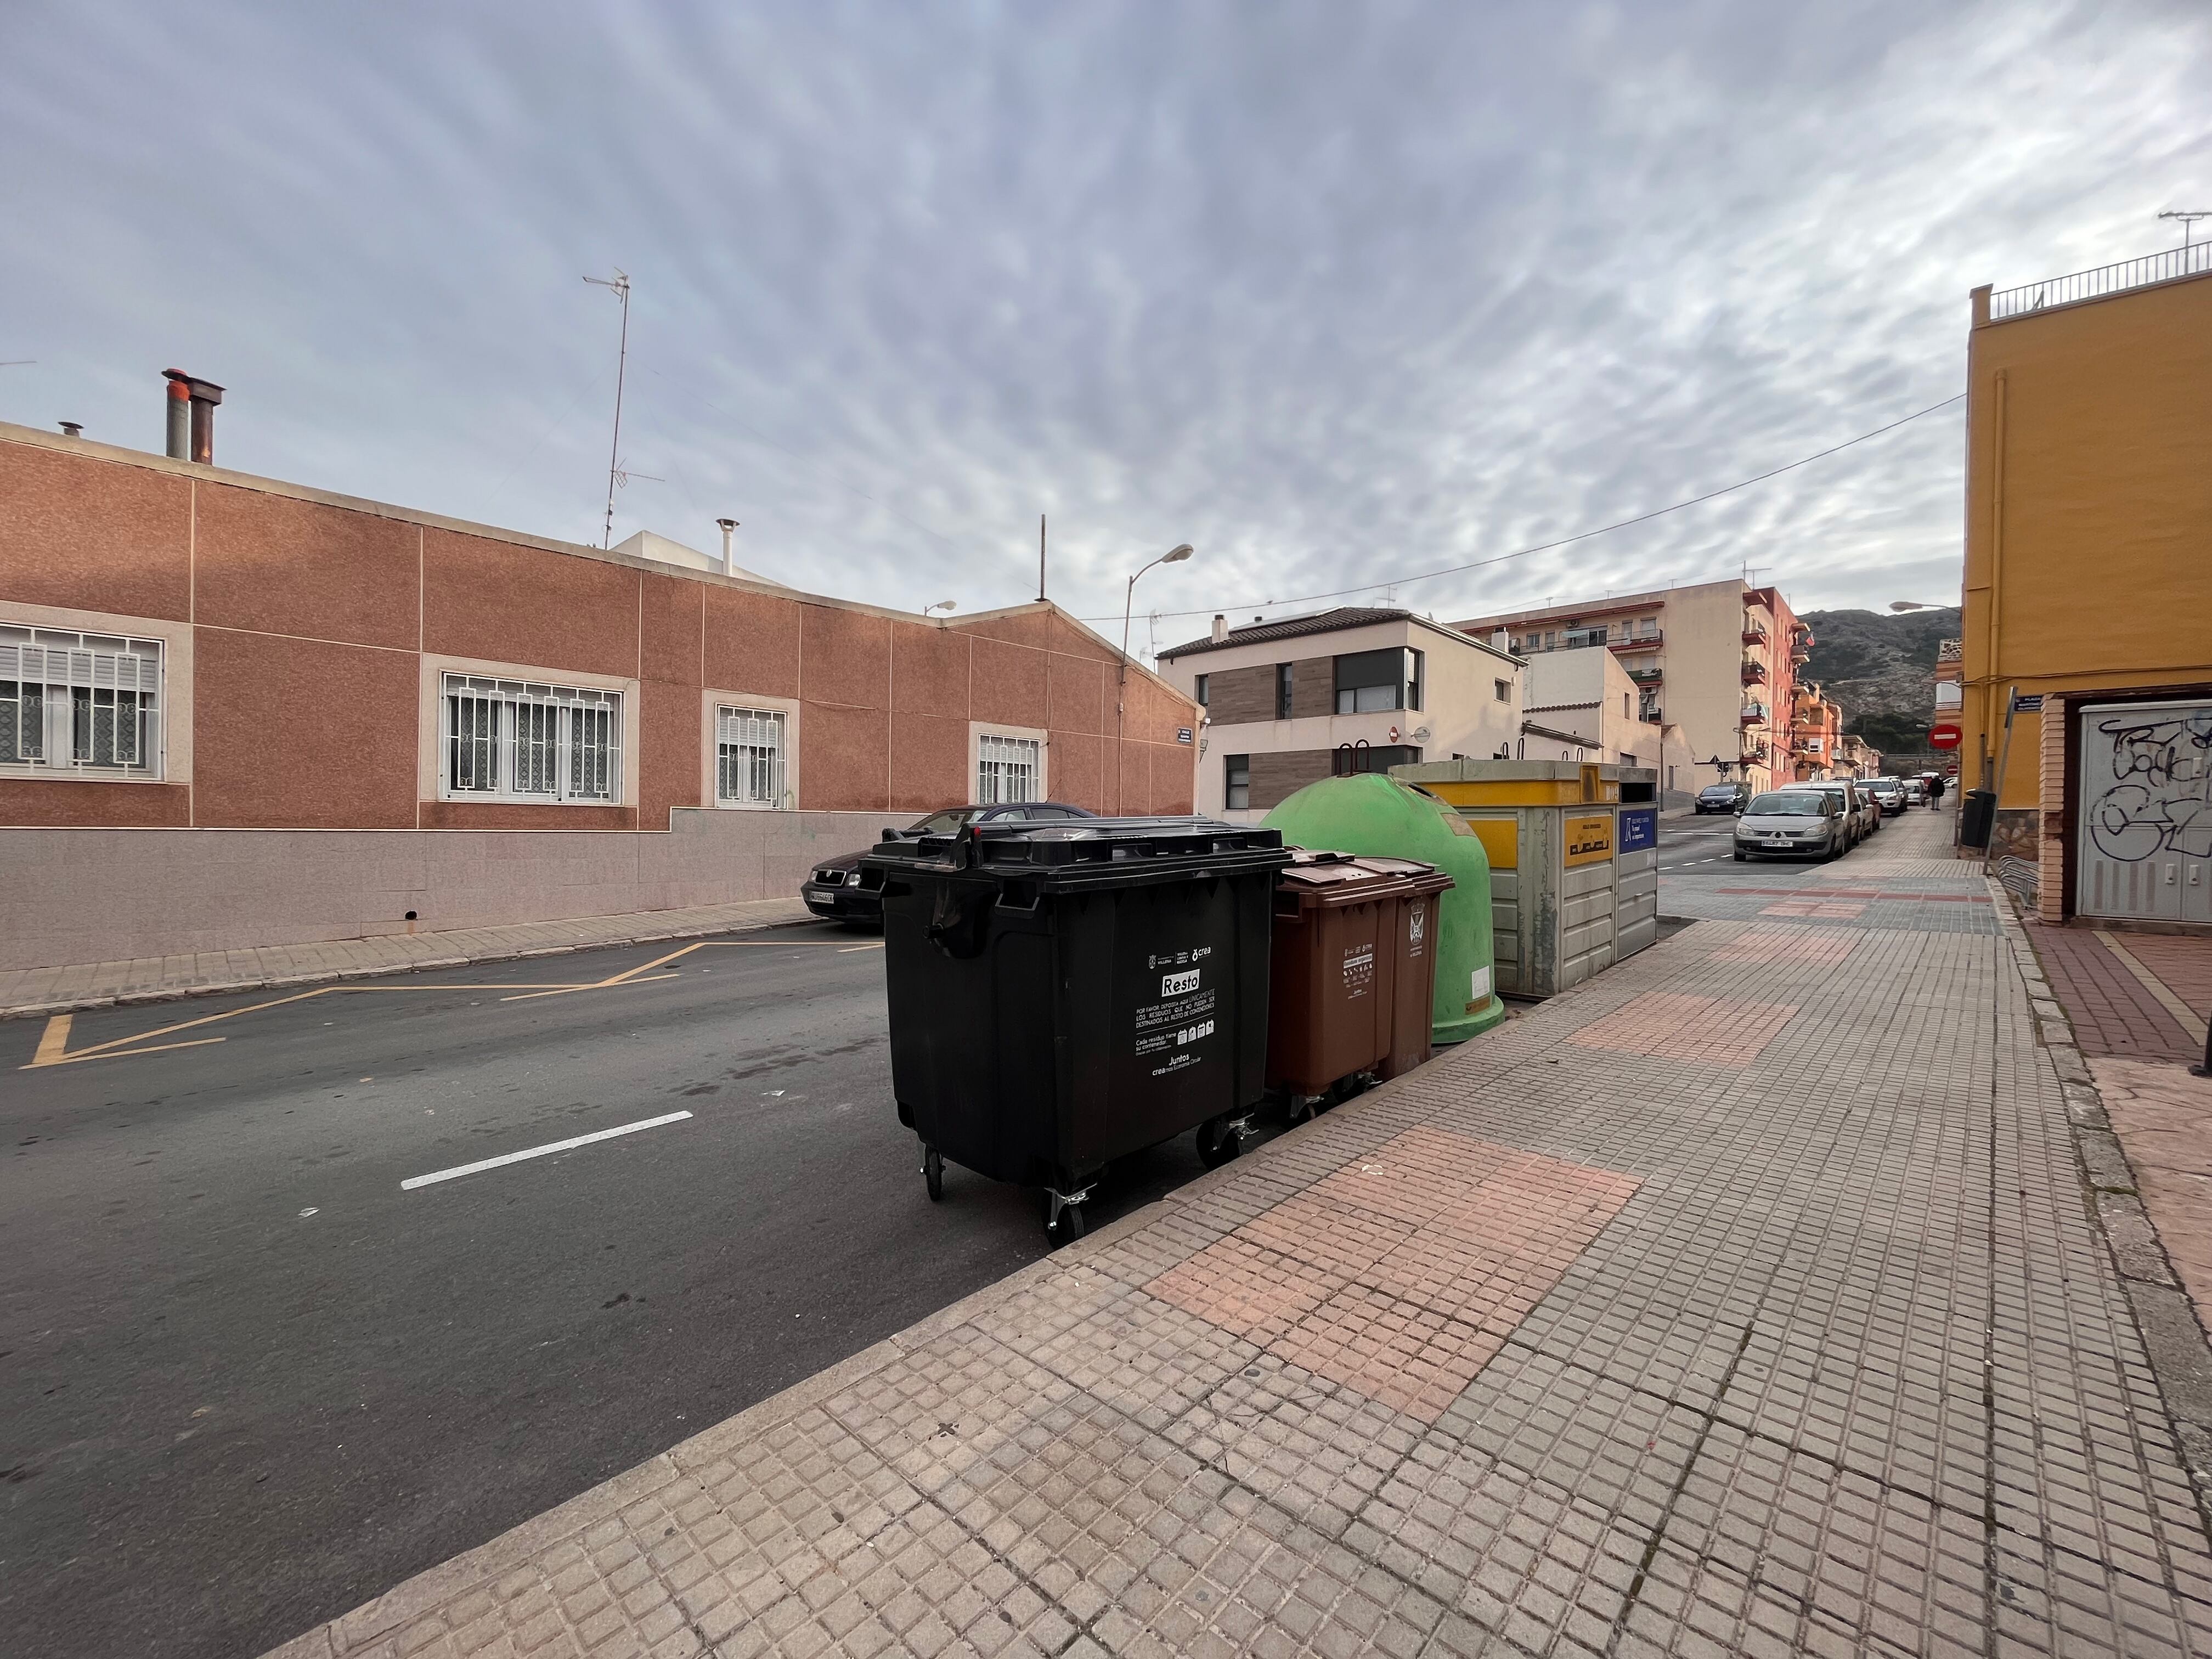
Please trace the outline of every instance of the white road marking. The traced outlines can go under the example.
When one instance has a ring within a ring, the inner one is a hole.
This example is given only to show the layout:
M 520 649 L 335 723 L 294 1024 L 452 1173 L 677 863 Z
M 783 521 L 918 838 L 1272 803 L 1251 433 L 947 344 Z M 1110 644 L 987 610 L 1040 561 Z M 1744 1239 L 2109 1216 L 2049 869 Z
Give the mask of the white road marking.
M 692 1117 L 694 1114 L 687 1109 L 673 1113 L 402 1181 L 402 1190 L 410 1190 L 530 1159 L 639 1132 Z

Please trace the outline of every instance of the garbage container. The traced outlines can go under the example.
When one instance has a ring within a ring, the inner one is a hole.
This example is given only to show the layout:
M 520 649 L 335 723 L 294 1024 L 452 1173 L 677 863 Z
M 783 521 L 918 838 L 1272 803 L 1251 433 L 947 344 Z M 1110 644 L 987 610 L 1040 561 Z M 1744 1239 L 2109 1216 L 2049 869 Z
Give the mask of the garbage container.
M 1988 845 L 1993 821 L 1996 796 L 1994 790 L 1978 788 L 1966 792 L 1960 812 L 1959 845 L 1970 848 L 1984 848 Z
M 940 1198 L 945 1158 L 997 1180 L 1043 1188 L 1047 1231 L 1056 1243 L 1081 1236 L 1083 1201 L 1110 1160 L 1198 1127 L 1201 1156 L 1212 1166 L 1234 1156 L 1264 1091 L 1271 897 L 1275 873 L 1288 860 L 1278 832 L 1192 817 L 974 825 L 950 835 L 882 842 L 862 862 L 882 883 L 893 1088 L 900 1120 L 920 1136 L 929 1196 Z
M 1492 890 L 1490 867 L 1475 830 L 1458 811 L 1432 794 L 1385 775 L 1370 774 L 1322 779 L 1295 793 L 1268 813 L 1265 822 L 1295 846 L 1375 856 L 1410 858 L 1437 866 L 1452 878 L 1454 884 L 1437 902 L 1440 924 L 1431 1011 L 1431 1041 L 1441 1044 L 1469 1040 L 1504 1021 L 1507 1012 L 1493 983 Z
M 1386 1081 L 1425 1061 L 1431 1051 L 1430 1024 L 1439 927 L 1437 896 L 1452 886 L 1451 878 L 1429 865 L 1407 860 L 1300 850 L 1279 876 L 1274 896 L 1267 1081 L 1291 1097 L 1294 1118 L 1344 1080 L 1372 1072 Z

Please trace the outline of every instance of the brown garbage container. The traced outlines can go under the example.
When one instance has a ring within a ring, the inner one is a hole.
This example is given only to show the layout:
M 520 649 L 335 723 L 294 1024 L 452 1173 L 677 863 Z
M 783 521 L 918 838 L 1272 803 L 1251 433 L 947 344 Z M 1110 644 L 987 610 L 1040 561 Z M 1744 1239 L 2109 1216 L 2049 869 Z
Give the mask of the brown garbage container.
M 1408 860 L 1299 850 L 1277 876 L 1273 926 L 1267 1084 L 1300 1098 L 1319 1097 L 1355 1073 L 1373 1073 L 1386 1080 L 1425 1061 L 1430 1054 L 1438 894 L 1454 885 L 1451 878 L 1430 865 Z

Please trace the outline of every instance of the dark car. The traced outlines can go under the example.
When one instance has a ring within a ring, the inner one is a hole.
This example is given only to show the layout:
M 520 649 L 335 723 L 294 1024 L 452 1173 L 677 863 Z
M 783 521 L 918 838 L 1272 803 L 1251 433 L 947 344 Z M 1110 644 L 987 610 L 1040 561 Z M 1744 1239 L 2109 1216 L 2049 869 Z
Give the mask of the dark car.
M 866 849 L 817 862 L 800 888 L 802 899 L 815 915 L 856 926 L 881 926 L 882 920 L 881 891 L 863 885 L 860 866 Z M 969 824 L 979 823 L 1041 822 L 1095 817 L 1099 815 L 1082 807 L 1062 803 L 1035 801 L 959 806 L 936 811 L 897 832 L 902 837 L 949 834 Z
M 1721 782 L 1706 787 L 1698 793 L 1694 803 L 1694 813 L 1700 815 L 1710 813 L 1735 813 L 1740 811 L 1751 798 L 1751 792 L 1747 785 L 1740 782 Z

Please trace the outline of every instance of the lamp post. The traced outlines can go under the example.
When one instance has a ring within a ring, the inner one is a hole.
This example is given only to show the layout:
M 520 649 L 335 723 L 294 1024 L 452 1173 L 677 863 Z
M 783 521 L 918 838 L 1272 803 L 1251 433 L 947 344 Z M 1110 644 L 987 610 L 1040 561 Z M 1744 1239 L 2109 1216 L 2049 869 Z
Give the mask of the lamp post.
M 1125 589 L 1125 617 L 1117 679 L 1116 738 L 1115 761 L 1115 809 L 1116 815 L 1121 815 L 1123 803 L 1121 783 L 1121 759 L 1125 725 L 1127 669 L 1128 665 L 1128 638 L 1135 581 L 1157 565 L 1188 561 L 1194 554 L 1193 546 L 1186 542 L 1144 566 L 1128 578 Z
M 926 617 L 940 610 L 949 614 L 957 608 L 957 602 L 951 599 L 944 599 L 933 603 L 925 607 L 921 614 Z

